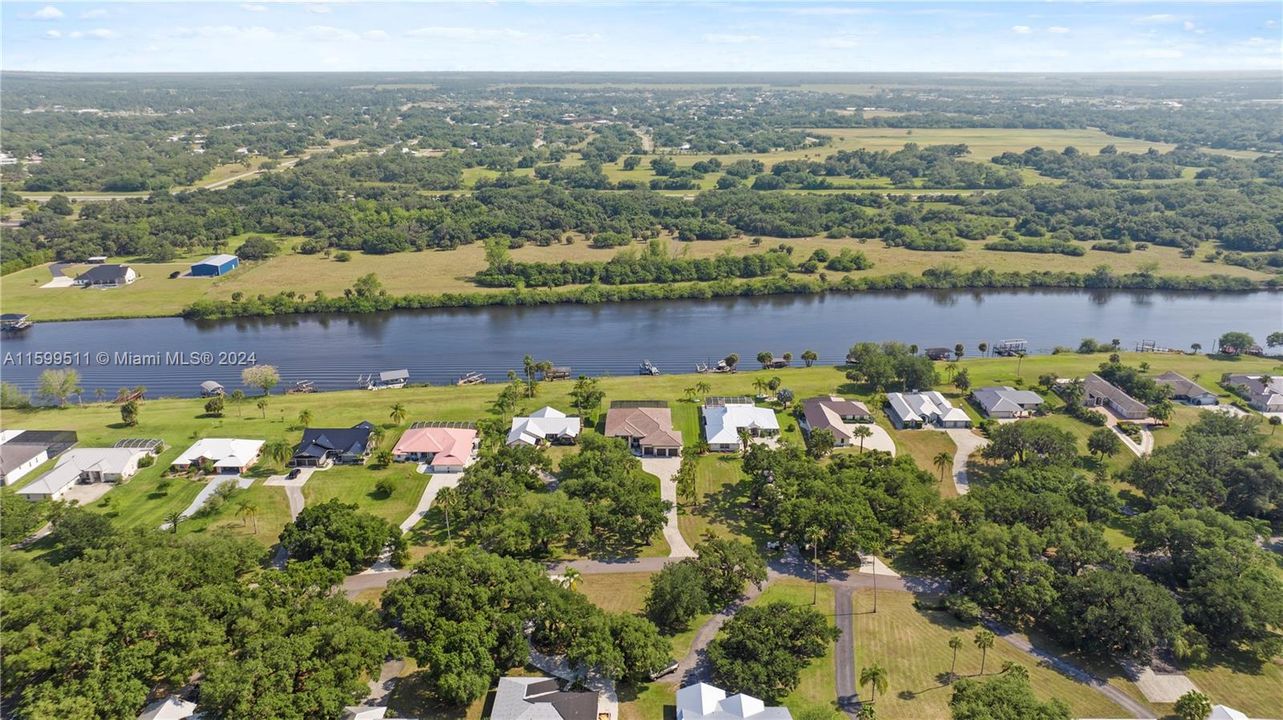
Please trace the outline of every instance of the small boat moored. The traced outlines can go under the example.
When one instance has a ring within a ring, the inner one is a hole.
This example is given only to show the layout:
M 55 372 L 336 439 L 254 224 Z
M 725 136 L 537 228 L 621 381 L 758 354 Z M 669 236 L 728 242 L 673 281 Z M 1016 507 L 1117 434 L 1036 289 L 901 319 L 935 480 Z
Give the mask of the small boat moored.
M 0 316 L 0 331 L 12 333 L 13 332 L 21 332 L 28 329 L 34 324 L 30 319 L 29 315 L 21 313 L 6 313 Z
M 456 385 L 461 386 L 487 383 L 487 378 L 479 372 L 475 371 L 470 371 L 460 376 L 456 381 Z
M 397 370 L 383 371 L 376 374 L 365 375 L 358 377 L 358 386 L 369 390 L 398 389 L 405 387 L 409 379 L 408 369 L 399 369 Z
M 653 364 L 650 360 L 643 360 L 639 366 L 638 374 L 641 375 L 657 376 L 661 374 L 659 368 Z

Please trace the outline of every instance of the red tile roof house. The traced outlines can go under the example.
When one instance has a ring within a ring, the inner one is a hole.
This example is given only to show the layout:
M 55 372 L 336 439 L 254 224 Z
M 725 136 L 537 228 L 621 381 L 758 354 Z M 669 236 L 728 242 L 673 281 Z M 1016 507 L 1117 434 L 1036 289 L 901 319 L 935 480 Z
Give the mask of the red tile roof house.
M 426 463 L 426 472 L 435 473 L 462 472 L 475 457 L 479 444 L 479 437 L 475 428 L 461 423 L 417 423 L 401 436 L 393 450 L 394 460 Z

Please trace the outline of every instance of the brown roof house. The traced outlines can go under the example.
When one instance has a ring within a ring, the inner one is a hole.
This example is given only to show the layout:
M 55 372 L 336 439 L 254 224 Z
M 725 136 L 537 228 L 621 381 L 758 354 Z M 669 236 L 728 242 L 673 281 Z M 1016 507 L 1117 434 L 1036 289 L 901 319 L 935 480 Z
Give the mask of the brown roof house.
M 1154 383 L 1171 388 L 1172 398 L 1180 402 L 1193 405 L 1217 405 L 1218 401 L 1217 396 L 1191 380 L 1175 372 L 1169 371 L 1154 377 Z
M 672 457 L 680 456 L 683 444 L 682 433 L 673 427 L 670 409 L 665 401 L 614 401 L 608 411 L 605 420 L 605 434 L 609 437 L 618 437 L 627 439 L 633 451 L 643 456 Z
M 865 423 L 872 422 L 871 415 L 865 404 L 835 396 L 821 396 L 807 399 L 803 401 L 802 429 L 808 433 L 822 428 L 831 432 L 838 447 L 845 447 L 854 443 L 854 436 L 849 425 L 853 423 Z

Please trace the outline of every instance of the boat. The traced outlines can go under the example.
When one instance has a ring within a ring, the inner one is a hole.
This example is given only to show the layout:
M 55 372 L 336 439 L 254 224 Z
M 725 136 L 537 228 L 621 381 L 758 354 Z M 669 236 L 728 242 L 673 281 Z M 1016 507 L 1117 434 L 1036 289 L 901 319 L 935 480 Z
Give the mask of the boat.
M 638 375 L 644 375 L 657 376 L 661 374 L 659 369 L 649 360 L 643 360 L 640 365 L 638 371 Z
M 1028 344 L 1027 340 L 1021 339 L 1009 339 L 997 344 L 993 349 L 994 354 L 1001 356 L 1011 356 L 1019 354 L 1026 354 L 1028 349 Z
M 6 313 L 0 316 L 0 331 L 11 333 L 21 332 L 27 330 L 34 324 L 30 319 L 29 315 L 20 313 Z
M 486 377 L 482 374 L 476 371 L 470 371 L 458 377 L 455 384 L 461 386 L 487 383 Z
M 707 373 L 711 370 L 707 363 L 697 362 L 695 368 L 696 372 L 702 374 Z
M 405 387 L 409 379 L 408 369 L 399 369 L 397 370 L 383 371 L 376 374 L 364 375 L 358 377 L 358 386 L 369 390 L 398 389 Z
M 571 376 L 571 366 L 552 366 L 542 374 L 545 381 L 552 381 L 562 379 L 569 379 Z
M 286 394 L 308 393 L 312 393 L 316 391 L 313 381 L 307 380 L 300 380 L 295 382 L 293 386 L 286 390 Z

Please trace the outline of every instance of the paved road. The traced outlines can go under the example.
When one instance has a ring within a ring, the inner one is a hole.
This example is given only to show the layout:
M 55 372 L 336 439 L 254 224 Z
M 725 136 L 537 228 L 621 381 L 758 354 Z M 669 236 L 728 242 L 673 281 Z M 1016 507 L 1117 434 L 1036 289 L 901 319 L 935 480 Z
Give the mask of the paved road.
M 988 440 L 980 436 L 970 429 L 951 428 L 944 430 L 955 443 L 956 449 L 954 454 L 952 471 L 955 488 L 959 495 L 965 495 L 969 490 L 969 484 L 967 466 L 971 455 L 989 444 Z
M 643 468 L 646 472 L 656 476 L 660 479 L 661 498 L 671 503 L 666 524 L 662 532 L 670 548 L 669 557 L 677 558 L 694 557 L 696 554 L 681 534 L 678 522 L 677 499 L 677 489 L 674 479 L 680 467 L 681 458 L 648 458 L 641 458 Z
M 859 699 L 855 681 L 855 640 L 853 610 L 853 600 L 854 588 L 843 586 L 836 589 L 835 598 L 835 622 L 840 634 L 837 642 L 835 656 L 836 690 L 838 708 L 851 718 L 855 718 L 859 708 Z

